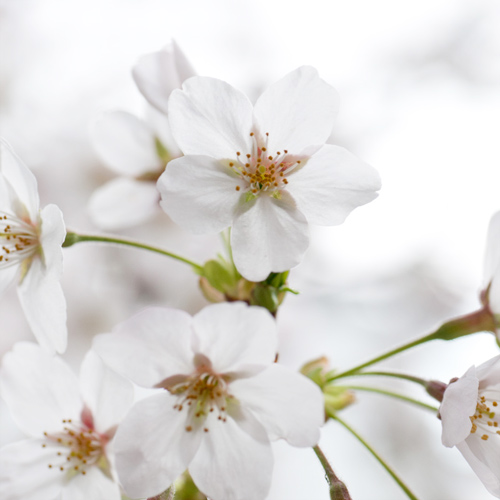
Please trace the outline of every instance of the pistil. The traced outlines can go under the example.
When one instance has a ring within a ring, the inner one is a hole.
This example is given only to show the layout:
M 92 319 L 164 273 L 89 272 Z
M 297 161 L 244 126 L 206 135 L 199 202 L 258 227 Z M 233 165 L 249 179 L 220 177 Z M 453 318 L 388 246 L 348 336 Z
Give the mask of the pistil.
M 269 153 L 267 149 L 269 134 L 266 132 L 264 141 L 258 139 L 253 132 L 250 135 L 252 139 L 251 153 L 244 155 L 240 152 L 236 152 L 236 161 L 228 163 L 230 167 L 239 174 L 245 185 L 245 191 L 250 192 L 254 195 L 258 195 L 262 192 L 267 192 L 273 196 L 279 197 L 279 191 L 287 186 L 288 182 L 287 177 L 290 173 L 301 165 L 301 160 L 297 160 L 293 158 L 288 154 L 288 150 L 278 151 L 273 155 Z M 242 187 L 238 185 L 235 190 L 240 191 Z

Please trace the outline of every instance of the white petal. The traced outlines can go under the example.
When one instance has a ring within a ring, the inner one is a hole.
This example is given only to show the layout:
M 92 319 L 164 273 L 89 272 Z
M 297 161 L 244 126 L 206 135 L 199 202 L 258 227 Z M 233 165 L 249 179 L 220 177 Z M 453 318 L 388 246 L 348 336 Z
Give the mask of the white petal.
M 500 447 L 497 439 L 485 441 L 479 438 L 479 436 L 472 435 L 463 442 L 458 444 L 457 447 L 489 492 L 496 497 L 500 499 Z
M 279 365 L 274 364 L 255 376 L 234 381 L 231 385 L 231 391 L 244 407 L 250 409 L 265 427 L 271 439 L 285 438 L 292 446 L 305 447 L 311 447 L 317 444 L 320 436 L 320 428 L 324 423 L 324 405 L 323 396 L 318 386 L 306 377 Z
M 211 156 L 215 158 L 236 158 L 236 152 L 245 153 L 250 150 L 250 134 L 252 127 L 252 105 L 246 96 L 223 81 L 206 77 L 194 77 L 183 83 L 182 90 L 176 90 L 171 94 L 168 108 L 170 124 L 174 138 L 184 154 L 198 154 Z
M 62 492 L 61 500 L 120 500 L 121 496 L 119 486 L 107 477 L 96 467 L 89 468 L 85 475 L 79 474 L 72 478 L 66 485 Z
M 159 202 L 159 195 L 154 182 L 143 181 L 121 177 L 108 182 L 93 192 L 89 201 L 88 210 L 92 221 L 101 228 L 110 230 L 130 227 L 142 223 L 158 212 Z
M 341 224 L 353 209 L 369 202 L 378 197 L 376 192 L 380 187 L 380 178 L 376 170 L 353 155 L 343 148 L 331 145 L 326 145 L 312 156 L 302 168 L 288 177 L 289 182 L 287 189 L 296 201 L 298 209 L 303 213 L 309 223 L 321 225 L 334 225 Z
M 90 410 L 93 417 L 96 430 L 101 433 L 108 431 L 120 423 L 125 414 L 133 404 L 134 392 L 132 384 L 128 381 L 108 368 L 96 353 L 89 351 L 83 360 L 80 372 L 80 383 L 81 393 L 85 403 Z
M 18 199 L 28 212 L 31 221 L 36 221 L 38 217 L 39 205 L 39 199 L 36 178 L 13 151 L 11 147 L 2 139 L 0 139 L 0 175 L 3 175 L 15 193 Z M 16 206 L 15 211 L 17 215 L 24 215 L 19 212 Z
M 2 294 L 9 286 L 13 281 L 16 275 L 18 270 L 18 266 L 12 266 L 5 269 L 0 269 L 0 294 Z
M 54 500 L 62 489 L 64 475 L 58 470 L 47 466 L 58 462 L 56 448 L 49 447 L 43 448 L 41 439 L 30 439 L 8 445 L 0 450 L 0 499 L 5 500 Z
M 147 54 L 141 57 L 138 62 L 133 68 L 132 72 L 136 85 L 147 100 L 160 111 L 166 114 L 168 110 L 168 99 L 171 93 L 175 89 L 180 88 L 184 80 L 196 75 L 194 70 L 184 54 L 174 40 L 164 48 L 158 52 Z
M 270 488 L 273 464 L 272 450 L 264 430 L 261 425 L 248 413 L 241 412 L 238 419 L 228 418 L 226 422 L 217 421 L 214 415 L 206 422 L 210 432 L 204 433 L 202 442 L 198 451 L 189 467 L 189 471 L 197 487 L 207 496 L 214 499 L 249 500 L 261 500 L 266 498 Z
M 105 112 L 94 125 L 92 131 L 92 141 L 98 155 L 106 165 L 118 173 L 134 177 L 152 171 L 157 171 L 161 166 L 161 161 L 157 154 L 154 132 L 146 123 L 134 116 L 124 111 Z
M 17 289 L 20 302 L 27 320 L 36 339 L 49 352 L 54 352 L 62 353 L 66 350 L 67 342 L 66 311 L 66 301 L 57 274 L 46 269 L 40 258 L 34 258 L 28 272 Z
M 55 278 L 59 279 L 62 275 L 63 263 L 63 254 L 62 245 L 66 236 L 66 230 L 62 212 L 55 204 L 49 204 L 41 210 L 40 216 L 41 222 L 41 230 L 40 243 L 42 248 L 43 260 L 48 273 L 53 274 Z
M 259 130 L 263 133 L 269 133 L 268 150 L 273 154 L 278 151 L 288 150 L 292 153 L 297 153 L 308 146 L 324 144 L 331 133 L 338 109 L 338 95 L 334 88 L 321 79 L 314 68 L 307 66 L 303 66 L 290 73 L 267 89 L 257 100 L 254 113 Z
M 470 435 L 471 429 L 471 424 L 470 417 L 475 414 L 477 402 L 479 381 L 476 375 L 476 370 L 474 366 L 455 382 L 450 384 L 445 391 L 440 409 L 442 425 L 442 442 L 445 446 L 450 447 L 454 446 L 463 441 Z
M 194 349 L 209 358 L 216 372 L 221 373 L 236 372 L 248 365 L 267 365 L 273 363 L 277 350 L 277 330 L 275 321 L 266 309 L 259 307 L 251 307 L 241 302 L 210 305 L 201 310 L 193 319 L 193 326 L 195 333 Z
M 134 498 L 155 496 L 166 490 L 169 486 L 187 467 L 199 446 L 201 436 L 200 432 L 189 432 L 185 430 L 187 412 L 174 409 L 177 398 L 164 391 L 160 394 L 149 397 L 136 404 L 119 427 L 115 438 L 114 447 L 116 458 L 116 466 L 120 480 L 128 496 Z
M 281 272 L 289 270 L 300 262 L 309 244 L 309 235 L 307 221 L 300 211 L 295 208 L 293 200 L 283 191 L 281 201 L 262 194 L 257 199 L 242 206 L 233 223 L 231 239 L 235 264 L 239 272 L 250 281 L 260 281 L 265 279 L 270 272 Z
M 99 335 L 94 338 L 93 348 L 112 369 L 136 383 L 144 387 L 152 387 L 166 378 L 176 374 L 189 374 L 193 369 L 191 343 L 191 328 L 192 318 L 185 312 L 178 310 L 163 308 L 147 308 L 114 328 L 113 333 Z
M 169 162 L 164 173 L 159 178 L 157 186 L 161 196 L 160 204 L 164 211 L 178 224 L 196 234 L 212 233 L 221 231 L 230 225 L 234 217 L 237 205 L 242 195 L 235 188 L 242 183 L 238 177 L 234 176 L 232 172 L 218 160 L 205 156 L 188 155 Z
M 11 412 L 14 419 L 24 432 L 33 436 L 42 435 L 44 431 L 48 432 L 61 430 L 61 419 L 72 419 L 79 420 L 83 404 L 80 397 L 78 387 L 78 379 L 68 366 L 58 357 L 51 356 L 36 344 L 27 342 L 20 342 L 14 345 L 13 350 L 5 354 L 3 358 L 0 379 L 0 391 Z
M 182 154 L 172 134 L 167 116 L 151 106 L 146 106 L 145 115 L 145 119 L 154 131 L 156 136 L 167 151 L 170 158 L 173 159 L 181 156 Z
M 489 224 L 484 264 L 483 283 L 483 289 L 485 289 L 491 284 L 489 292 L 489 302 L 491 310 L 496 314 L 500 314 L 500 212 L 496 212 L 492 217 Z
M 27 273 L 18 287 L 18 295 L 28 322 L 39 343 L 50 352 L 64 353 L 67 345 L 66 301 L 59 281 L 62 273 L 63 260 L 62 247 L 66 234 L 62 211 L 55 205 L 49 204 L 40 212 L 41 228 L 40 242 L 42 257 L 35 256 Z

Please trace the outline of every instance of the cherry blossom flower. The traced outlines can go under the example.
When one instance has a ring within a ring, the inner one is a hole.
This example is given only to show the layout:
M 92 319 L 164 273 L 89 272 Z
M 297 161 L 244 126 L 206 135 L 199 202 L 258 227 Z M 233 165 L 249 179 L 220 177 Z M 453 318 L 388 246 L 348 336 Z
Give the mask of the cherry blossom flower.
M 187 467 L 198 488 L 213 500 L 245 500 L 265 498 L 270 486 L 273 462 L 270 440 L 285 438 L 291 445 L 303 447 L 315 445 L 319 438 L 319 429 L 324 421 L 323 399 L 319 388 L 307 378 L 275 363 L 277 336 L 275 321 L 265 309 L 237 302 L 210 305 L 193 317 L 182 311 L 150 307 L 118 326 L 113 333 L 100 335 L 95 338 L 93 347 L 113 369 L 144 387 L 166 389 L 137 403 L 121 424 L 116 436 L 116 461 L 119 477 L 128 495 L 132 497 L 152 497 L 165 490 Z
M 194 71 L 178 46 L 173 41 L 160 51 L 143 56 L 133 69 L 133 75 L 139 89 L 154 107 L 147 110 L 146 119 L 142 120 L 127 112 L 117 111 L 103 113 L 94 125 L 91 136 L 95 150 L 104 163 L 120 176 L 105 184 L 96 190 L 89 201 L 89 213 L 93 221 L 103 229 L 118 229 L 139 224 L 156 214 L 159 209 L 159 194 L 156 188 L 156 182 L 170 160 L 179 157 L 181 153 L 170 132 L 166 113 L 168 98 L 173 90 L 180 87 L 184 79 L 195 75 Z
M 338 106 L 336 90 L 318 77 L 317 70 L 310 67 L 301 67 L 287 75 L 264 92 L 253 107 L 247 97 L 223 81 L 204 77 L 194 77 L 183 83 L 182 90 L 175 90 L 170 97 L 168 108 L 172 133 L 185 156 L 171 162 L 158 181 L 162 208 L 178 224 L 197 234 L 218 232 L 232 225 L 231 240 L 236 267 L 243 276 L 252 281 L 262 281 L 271 271 L 284 272 L 299 263 L 309 245 L 308 224 L 333 225 L 341 224 L 353 209 L 373 200 L 381 183 L 376 171 L 341 147 L 325 144 L 331 133 Z
M 440 413 L 442 424 L 442 441 L 445 446 L 450 447 L 456 446 L 491 494 L 500 498 L 500 469 L 498 465 L 500 457 L 500 398 L 500 355 L 476 367 L 472 366 L 462 377 L 449 384 L 445 391 L 440 409 Z
M 35 177 L 4 141 L 0 139 L 0 294 L 18 276 L 18 296 L 28 322 L 39 343 L 50 351 L 64 352 L 67 344 L 66 311 L 66 303 L 59 280 L 62 273 L 62 244 L 65 238 L 66 232 L 62 214 L 59 208 L 51 203 L 41 210 Z
M 0 450 L 0 497 L 4 500 L 121 500 L 120 486 L 114 481 L 110 453 L 111 441 L 121 418 L 132 404 L 133 396 L 132 384 L 107 368 L 95 353 L 89 352 L 82 363 L 80 382 L 73 372 L 60 358 L 51 356 L 34 343 L 22 342 L 15 345 L 13 350 L 4 356 L 0 377 L 0 391 L 18 425 L 31 438 L 10 444 Z

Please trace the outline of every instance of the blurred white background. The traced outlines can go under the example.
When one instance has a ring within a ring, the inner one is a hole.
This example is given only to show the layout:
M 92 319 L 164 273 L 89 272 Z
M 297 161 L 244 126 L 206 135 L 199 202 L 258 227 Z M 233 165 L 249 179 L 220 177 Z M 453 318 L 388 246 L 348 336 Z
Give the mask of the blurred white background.
M 157 50 L 174 36 L 200 75 L 222 78 L 255 98 L 269 84 L 302 64 L 312 64 L 341 94 L 341 110 L 331 142 L 345 146 L 380 171 L 384 186 L 377 201 L 355 211 L 341 227 L 313 229 L 311 247 L 303 263 L 292 272 L 290 284 L 302 294 L 288 297 L 279 315 L 281 362 L 297 368 L 304 362 L 324 354 L 341 370 L 431 330 L 450 317 L 477 309 L 486 229 L 491 214 L 500 209 L 500 29 L 500 3 L 487 0 L 422 0 L 418 2 L 313 0 L 297 3 L 274 0 L 235 1 L 103 0 L 0 0 L 0 131 L 38 178 L 43 204 L 58 203 L 71 230 L 95 231 L 85 210 L 90 194 L 114 175 L 99 162 L 89 143 L 88 127 L 102 110 L 121 109 L 140 114 L 145 107 L 129 71 L 140 55 Z M 68 303 L 70 338 L 66 359 L 77 368 L 94 335 L 108 330 L 146 305 L 163 304 L 195 312 L 205 305 L 190 269 L 161 257 L 124 249 L 81 245 L 65 251 L 64 288 Z M 440 423 L 431 413 L 379 396 L 360 393 L 357 403 L 342 414 L 380 451 L 422 500 L 479 500 L 491 498 L 456 449 L 445 449 L 440 442 Z M 407 498 L 371 456 L 346 432 L 330 421 L 320 443 L 338 475 L 346 482 L 354 500 L 397 500 Z M 481 334 L 453 342 L 428 344 L 381 365 L 445 381 L 499 353 L 492 335 Z M 296 450 L 281 443 L 276 446 L 276 467 L 270 500 L 327 500 L 328 494 L 322 471 L 311 450 Z M 219 250 L 219 238 L 191 237 L 162 215 L 148 224 L 122 232 L 203 262 Z M 11 288 L 0 300 L 0 355 L 20 339 L 33 339 Z M 21 438 L 4 406 L 0 404 L 0 445 Z M 391 383 L 421 399 L 427 399 L 417 388 Z M 374 381 L 388 388 L 387 381 Z

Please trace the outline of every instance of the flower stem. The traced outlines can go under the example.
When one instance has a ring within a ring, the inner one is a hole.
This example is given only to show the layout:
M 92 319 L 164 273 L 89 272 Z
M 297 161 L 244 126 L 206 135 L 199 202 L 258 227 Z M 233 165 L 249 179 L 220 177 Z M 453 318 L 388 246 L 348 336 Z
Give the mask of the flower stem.
M 346 372 L 333 376 L 327 379 L 327 383 L 340 378 L 350 377 L 367 376 L 381 376 L 397 378 L 413 382 L 427 388 L 428 381 L 419 377 L 402 373 L 387 371 L 364 371 L 360 372 L 354 372 L 350 373 Z
M 100 242 L 121 245 L 129 246 L 154 252 L 174 259 L 189 265 L 197 272 L 201 272 L 203 268 L 202 266 L 188 259 L 168 251 L 162 249 L 138 242 L 121 238 L 93 235 L 82 235 L 71 232 L 68 232 L 65 240 L 62 246 L 65 247 L 69 247 L 77 243 L 84 242 Z
M 397 399 L 408 402 L 417 406 L 433 411 L 437 413 L 439 410 L 438 408 L 421 401 L 412 398 L 402 394 L 397 393 L 383 389 L 373 387 L 363 386 L 347 385 L 349 386 L 342 386 L 348 389 L 370 392 L 376 393 L 384 395 Z
M 322 465 L 325 471 L 327 481 L 329 485 L 330 489 L 330 496 L 331 500 L 351 500 L 351 497 L 345 485 L 336 475 L 333 470 L 326 457 L 322 451 L 319 446 L 314 446 L 313 449 Z
M 396 473 L 377 453 L 355 430 L 344 421 L 337 416 L 332 414 L 329 414 L 330 417 L 338 422 L 356 438 L 375 458 L 386 470 L 411 500 L 418 500 L 417 498 L 406 485 Z
M 495 331 L 494 321 L 491 313 L 486 307 L 468 315 L 462 316 L 445 323 L 434 332 L 398 347 L 350 369 L 332 377 L 331 380 L 351 375 L 358 372 L 364 368 L 370 366 L 421 344 L 434 340 L 450 340 L 474 333 L 485 331 Z

